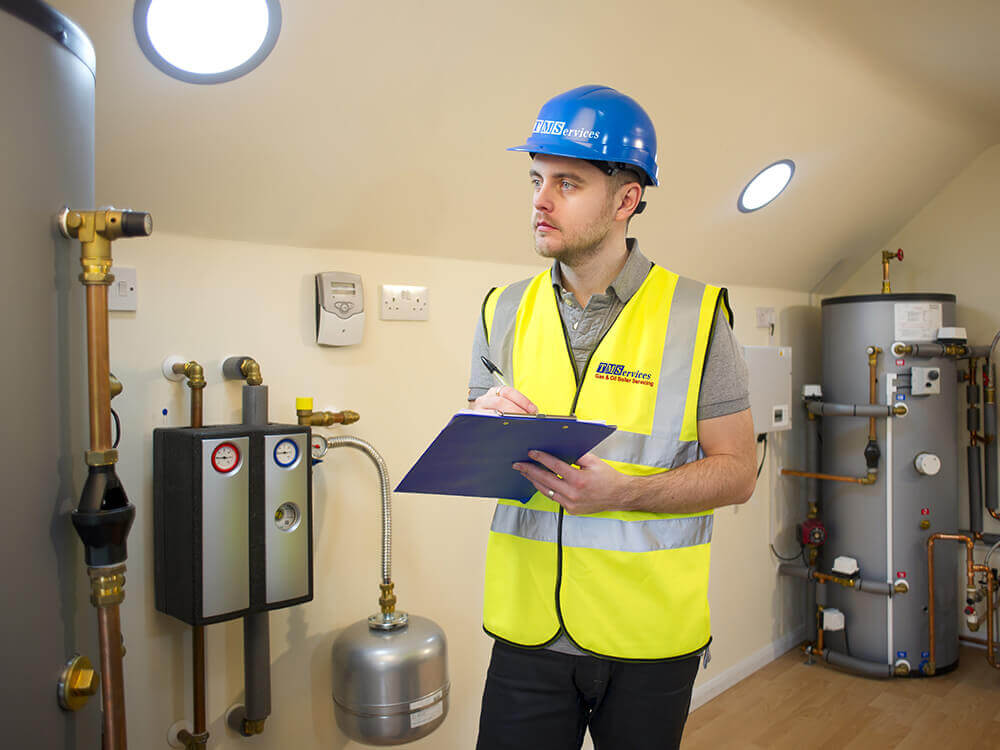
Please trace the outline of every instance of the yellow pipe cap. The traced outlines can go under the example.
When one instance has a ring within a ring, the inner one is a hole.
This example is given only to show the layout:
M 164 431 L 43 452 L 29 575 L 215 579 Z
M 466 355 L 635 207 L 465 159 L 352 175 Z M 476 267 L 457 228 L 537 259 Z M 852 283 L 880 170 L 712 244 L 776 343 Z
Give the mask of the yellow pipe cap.
M 313 411 L 313 397 L 297 397 L 296 400 L 296 411 Z

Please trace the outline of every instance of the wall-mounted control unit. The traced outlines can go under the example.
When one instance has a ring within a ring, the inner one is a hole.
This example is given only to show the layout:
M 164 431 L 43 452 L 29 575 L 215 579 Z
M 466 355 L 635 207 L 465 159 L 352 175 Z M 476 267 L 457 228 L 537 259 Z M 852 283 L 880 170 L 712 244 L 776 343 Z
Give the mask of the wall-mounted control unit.
M 359 344 L 362 339 L 365 319 L 364 296 L 362 281 L 360 275 L 344 272 L 324 272 L 316 275 L 316 334 L 319 345 L 340 346 Z
M 767 433 L 788 430 L 792 428 L 792 351 L 791 347 L 743 346 L 744 356 L 749 372 L 750 402 L 755 434 Z
M 154 430 L 154 538 L 156 609 L 192 625 L 203 625 L 309 601 L 313 598 L 312 493 L 309 427 L 272 424 L 263 426 L 229 425 L 198 428 L 163 428 Z

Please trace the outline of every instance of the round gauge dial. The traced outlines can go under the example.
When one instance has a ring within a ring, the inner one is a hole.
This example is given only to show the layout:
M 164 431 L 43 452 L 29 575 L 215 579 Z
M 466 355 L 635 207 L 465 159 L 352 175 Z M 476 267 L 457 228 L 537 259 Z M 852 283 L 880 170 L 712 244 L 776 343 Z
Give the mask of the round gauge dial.
M 297 505 L 292 502 L 285 502 L 276 509 L 274 518 L 276 527 L 281 531 L 286 532 L 294 531 L 298 526 L 301 520 L 301 514 Z
M 328 445 L 324 436 L 314 434 L 311 439 L 310 447 L 311 449 L 311 455 L 313 459 L 320 459 L 324 457 L 328 449 Z
M 233 443 L 225 442 L 217 446 L 212 453 L 211 458 L 211 462 L 214 469 L 219 472 L 226 474 L 231 472 L 239 465 L 240 459 L 240 451 Z
M 299 457 L 299 449 L 296 443 L 291 439 L 287 438 L 278 442 L 274 449 L 274 460 L 281 468 L 287 468 L 295 464 Z

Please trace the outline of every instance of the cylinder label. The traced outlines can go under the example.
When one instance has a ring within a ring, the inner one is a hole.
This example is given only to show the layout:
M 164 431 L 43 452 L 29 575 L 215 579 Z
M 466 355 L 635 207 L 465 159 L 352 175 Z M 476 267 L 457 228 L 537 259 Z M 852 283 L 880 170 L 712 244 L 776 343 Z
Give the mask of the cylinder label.
M 414 713 L 410 715 L 410 723 L 411 729 L 424 725 L 436 719 L 442 715 L 444 710 L 443 701 L 437 703 L 426 709 Z
M 943 321 L 942 304 L 938 302 L 929 302 L 925 303 L 894 303 L 895 340 L 909 342 L 929 342 L 936 341 L 938 331 L 942 326 Z

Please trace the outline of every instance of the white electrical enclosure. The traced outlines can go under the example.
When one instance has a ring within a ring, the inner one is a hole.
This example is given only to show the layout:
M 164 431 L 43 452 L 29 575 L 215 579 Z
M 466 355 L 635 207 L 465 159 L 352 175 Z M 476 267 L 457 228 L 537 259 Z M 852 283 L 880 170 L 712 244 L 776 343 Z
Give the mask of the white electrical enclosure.
M 776 432 L 792 429 L 792 347 L 743 346 L 744 356 L 749 372 L 750 402 L 755 434 Z
M 358 344 L 362 341 L 365 317 L 363 281 L 359 275 L 345 272 L 325 272 L 316 275 L 316 329 L 317 343 L 329 346 L 344 346 Z

